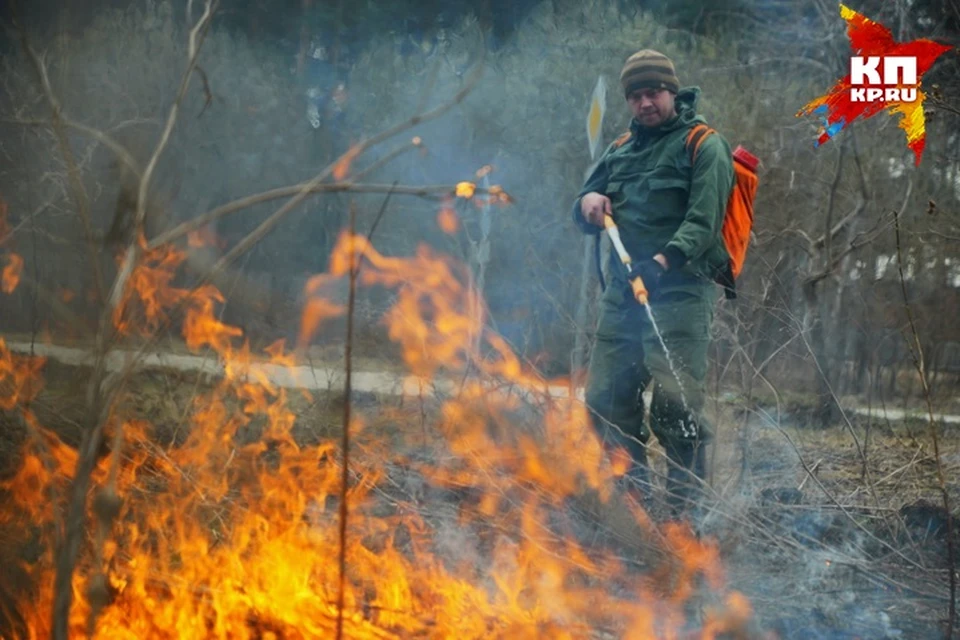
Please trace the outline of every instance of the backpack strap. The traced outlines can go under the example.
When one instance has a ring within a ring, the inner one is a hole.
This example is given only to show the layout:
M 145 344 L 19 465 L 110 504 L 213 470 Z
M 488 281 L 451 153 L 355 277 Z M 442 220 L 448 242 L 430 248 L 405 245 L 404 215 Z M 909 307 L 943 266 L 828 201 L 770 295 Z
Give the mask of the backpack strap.
M 687 135 L 686 142 L 686 147 L 690 149 L 691 157 L 691 165 L 695 162 L 699 148 L 704 139 L 716 131 L 704 124 L 700 123 L 691 128 Z

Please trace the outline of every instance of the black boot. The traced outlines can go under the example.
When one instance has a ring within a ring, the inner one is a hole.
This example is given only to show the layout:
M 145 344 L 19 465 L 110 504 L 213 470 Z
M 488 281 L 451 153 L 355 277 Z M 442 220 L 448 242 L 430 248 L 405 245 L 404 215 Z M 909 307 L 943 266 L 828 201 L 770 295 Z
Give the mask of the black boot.
M 685 514 L 693 511 L 699 502 L 699 498 L 702 492 L 701 485 L 706 478 L 706 445 L 698 441 L 683 441 L 672 443 L 666 447 L 669 461 L 668 465 L 667 490 L 667 502 L 673 517 L 680 518 Z
M 622 492 L 633 499 L 647 510 L 652 492 L 652 488 L 645 447 L 641 446 L 633 446 L 630 453 L 633 460 L 629 469 L 619 480 L 618 484 Z

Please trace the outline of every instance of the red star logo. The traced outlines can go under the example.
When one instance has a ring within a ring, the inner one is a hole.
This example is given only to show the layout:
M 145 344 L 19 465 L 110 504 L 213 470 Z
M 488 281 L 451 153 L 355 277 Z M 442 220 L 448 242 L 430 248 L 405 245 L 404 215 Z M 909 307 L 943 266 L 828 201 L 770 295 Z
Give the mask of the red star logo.
M 850 73 L 837 81 L 829 93 L 807 104 L 797 113 L 797 117 L 813 113 L 820 116 L 823 122 L 822 130 L 817 142 L 818 147 L 858 118 L 866 119 L 884 110 L 901 115 L 898 125 L 906 132 L 907 145 L 914 153 L 918 166 L 925 144 L 925 126 L 923 108 L 924 93 L 918 88 L 922 77 L 940 56 L 952 48 L 927 39 L 920 39 L 904 43 L 895 42 L 889 29 L 840 4 L 841 17 L 848 23 L 847 33 L 855 56 L 899 56 L 915 58 L 917 74 L 916 99 L 910 102 L 903 101 L 875 102 L 852 101 L 851 96 L 852 83 Z

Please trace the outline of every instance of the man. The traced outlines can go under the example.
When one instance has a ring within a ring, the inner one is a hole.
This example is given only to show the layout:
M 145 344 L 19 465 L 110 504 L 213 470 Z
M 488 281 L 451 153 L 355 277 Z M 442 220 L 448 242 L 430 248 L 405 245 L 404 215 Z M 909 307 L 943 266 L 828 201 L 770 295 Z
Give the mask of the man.
M 734 178 L 730 147 L 716 132 L 703 139 L 693 164 L 685 139 L 691 128 L 706 121 L 696 113 L 699 87 L 680 88 L 673 62 L 663 54 L 646 48 L 628 57 L 619 78 L 632 115 L 629 138 L 611 144 L 587 180 L 574 206 L 574 219 L 584 233 L 601 233 L 604 215 L 611 214 L 619 229 L 620 236 L 649 292 L 649 309 L 663 338 L 666 353 L 643 306 L 635 300 L 620 260 L 611 252 L 609 283 L 602 298 L 596 343 L 589 366 L 586 399 L 595 428 L 612 450 L 626 450 L 633 459 L 626 478 L 649 487 L 645 446 L 649 438 L 641 393 L 653 383 L 653 398 L 650 408 L 650 427 L 669 455 L 668 502 L 676 515 L 685 508 L 700 480 L 705 478 L 705 445 L 712 437 L 712 429 L 702 415 L 706 388 L 707 356 L 717 292 L 714 279 L 727 265 L 728 257 L 721 235 L 723 216 Z

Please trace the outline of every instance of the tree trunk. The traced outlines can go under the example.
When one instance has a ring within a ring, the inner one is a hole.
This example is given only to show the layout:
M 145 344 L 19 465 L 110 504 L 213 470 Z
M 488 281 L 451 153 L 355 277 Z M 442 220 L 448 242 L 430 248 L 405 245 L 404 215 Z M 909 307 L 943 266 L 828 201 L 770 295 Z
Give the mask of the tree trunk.
M 819 426 L 825 428 L 831 425 L 836 417 L 836 406 L 833 400 L 830 388 L 829 379 L 832 366 L 827 356 L 827 345 L 822 312 L 822 297 L 817 291 L 817 283 L 804 284 L 804 296 L 807 308 L 807 320 L 805 324 L 809 331 L 812 354 L 816 361 L 813 371 L 816 378 L 817 398 L 814 412 L 814 416 Z

